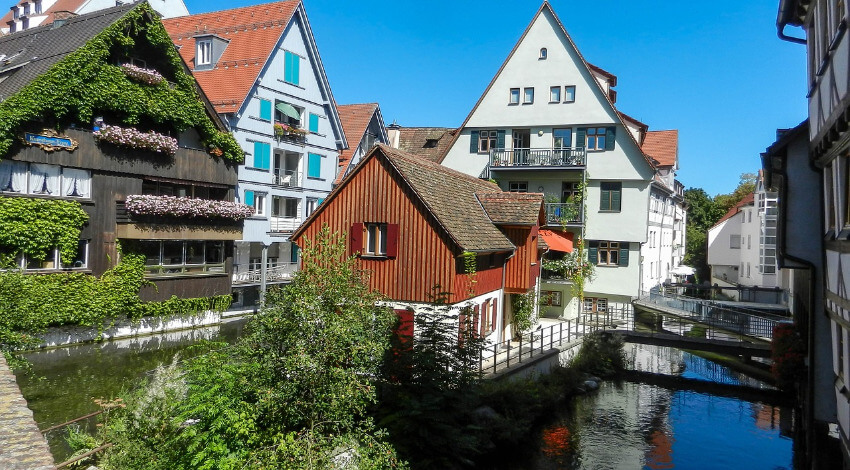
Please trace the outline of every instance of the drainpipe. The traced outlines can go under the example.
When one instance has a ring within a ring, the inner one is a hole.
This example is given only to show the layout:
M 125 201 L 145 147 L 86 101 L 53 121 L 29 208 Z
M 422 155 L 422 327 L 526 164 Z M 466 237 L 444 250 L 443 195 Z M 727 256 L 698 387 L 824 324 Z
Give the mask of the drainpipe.
M 507 258 L 506 256 L 503 266 L 502 283 L 501 281 L 502 291 L 502 297 L 501 301 L 502 309 L 502 315 L 500 317 L 502 323 L 502 327 L 500 333 L 499 344 L 505 339 L 501 336 L 505 329 L 506 325 L 504 325 L 505 316 L 504 315 L 505 310 L 507 301 L 506 302 L 507 295 L 505 291 L 506 273 L 508 261 L 515 256 L 517 250 L 514 250 Z
M 268 249 L 268 245 L 263 243 L 261 258 L 261 273 L 260 296 L 260 303 L 261 307 L 264 304 L 267 287 L 267 271 Z
M 780 0 L 779 9 L 777 19 L 777 34 L 780 39 L 786 41 L 799 44 L 805 44 L 807 43 L 806 39 L 788 36 L 784 33 L 785 28 L 794 21 L 794 10 L 798 0 Z

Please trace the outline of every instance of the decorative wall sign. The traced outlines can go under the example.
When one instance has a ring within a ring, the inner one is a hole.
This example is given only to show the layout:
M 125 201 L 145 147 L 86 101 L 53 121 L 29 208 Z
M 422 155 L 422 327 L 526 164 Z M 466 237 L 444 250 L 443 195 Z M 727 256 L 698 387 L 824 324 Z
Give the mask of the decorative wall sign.
M 48 152 L 52 152 L 58 150 L 74 151 L 78 146 L 78 142 L 66 136 L 59 135 L 55 130 L 49 129 L 45 129 L 39 133 L 32 133 L 26 132 L 21 139 L 26 145 L 37 146 Z

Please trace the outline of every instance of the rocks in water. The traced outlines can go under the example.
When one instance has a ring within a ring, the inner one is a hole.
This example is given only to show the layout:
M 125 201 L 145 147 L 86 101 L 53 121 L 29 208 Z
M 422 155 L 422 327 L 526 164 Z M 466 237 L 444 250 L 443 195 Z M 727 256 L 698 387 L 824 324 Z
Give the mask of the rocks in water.
M 590 379 L 583 381 L 582 387 L 587 391 L 593 391 L 598 389 L 599 387 L 599 383 L 600 382 Z

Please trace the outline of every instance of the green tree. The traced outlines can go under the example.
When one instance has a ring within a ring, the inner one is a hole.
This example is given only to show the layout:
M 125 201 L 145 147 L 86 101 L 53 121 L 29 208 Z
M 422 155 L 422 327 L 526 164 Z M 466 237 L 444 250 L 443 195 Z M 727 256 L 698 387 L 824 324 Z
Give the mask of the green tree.
M 714 200 L 717 205 L 722 211 L 723 215 L 746 196 L 754 192 L 757 181 L 757 173 L 742 173 L 740 176 L 739 183 L 735 190 L 728 194 L 717 195 Z

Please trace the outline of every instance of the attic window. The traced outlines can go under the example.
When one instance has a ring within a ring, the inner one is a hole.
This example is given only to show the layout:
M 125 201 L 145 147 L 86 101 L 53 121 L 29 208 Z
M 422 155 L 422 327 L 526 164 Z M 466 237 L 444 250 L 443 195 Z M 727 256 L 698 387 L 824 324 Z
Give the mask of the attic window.
M 11 9 L 13 13 L 13 19 L 15 20 L 19 19 L 20 13 L 20 12 L 17 6 L 13 6 L 15 7 L 11 7 Z
M 423 147 L 424 148 L 436 148 L 439 141 L 439 139 L 432 138 L 428 138 L 425 143 Z
M 42 14 L 42 5 L 41 0 L 35 0 L 34 5 L 34 10 L 36 15 L 41 14 Z
M 22 4 L 23 8 L 23 15 L 29 15 L 30 13 L 30 5 L 27 1 Z
M 540 49 L 539 58 L 541 60 L 546 60 L 548 52 L 547 53 L 547 48 L 542 48 Z
M 209 40 L 198 40 L 197 43 L 196 66 L 201 65 L 210 65 L 212 62 L 212 41 L 208 39 Z

